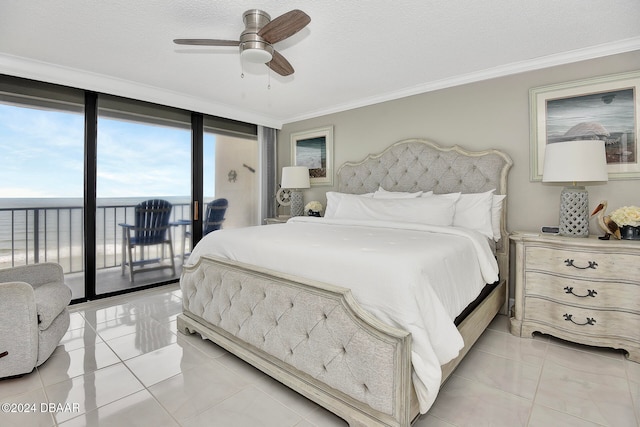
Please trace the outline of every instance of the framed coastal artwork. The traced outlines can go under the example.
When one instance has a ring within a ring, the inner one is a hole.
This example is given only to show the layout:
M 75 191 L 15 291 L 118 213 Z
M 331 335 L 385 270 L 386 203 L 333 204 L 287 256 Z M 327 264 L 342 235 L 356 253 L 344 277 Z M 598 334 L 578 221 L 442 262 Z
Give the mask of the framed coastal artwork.
M 333 186 L 333 127 L 329 126 L 308 131 L 298 132 L 291 134 L 291 141 L 292 165 L 297 166 L 305 166 L 309 167 L 310 182 L 312 186 L 317 185 Z
M 638 94 L 640 86 L 640 71 L 534 88 L 530 89 L 530 180 L 541 181 L 546 144 L 570 140 L 599 139 L 604 141 L 606 153 L 609 179 L 640 179 L 640 165 L 638 141 L 639 137 L 638 124 L 640 120 L 640 100 Z

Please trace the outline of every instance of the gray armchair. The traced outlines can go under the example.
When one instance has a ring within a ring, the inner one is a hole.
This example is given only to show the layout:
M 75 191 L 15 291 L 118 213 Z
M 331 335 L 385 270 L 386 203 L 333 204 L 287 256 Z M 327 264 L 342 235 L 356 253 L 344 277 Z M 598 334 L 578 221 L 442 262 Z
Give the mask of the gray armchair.
M 46 361 L 57 346 L 69 327 L 70 316 L 67 308 L 71 299 L 71 289 L 65 285 L 62 267 L 54 263 L 41 263 L 30 265 L 0 269 L 0 378 L 21 375 L 29 372 Z

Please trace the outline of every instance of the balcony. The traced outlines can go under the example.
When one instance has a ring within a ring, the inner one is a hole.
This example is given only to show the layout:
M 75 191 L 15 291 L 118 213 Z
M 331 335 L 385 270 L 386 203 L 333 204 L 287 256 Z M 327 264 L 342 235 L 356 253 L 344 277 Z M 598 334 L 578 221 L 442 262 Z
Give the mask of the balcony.
M 67 283 L 72 289 L 74 299 L 84 297 L 85 272 L 83 258 L 84 250 L 83 206 L 56 206 L 0 208 L 0 268 L 43 262 L 54 262 L 60 264 L 64 271 Z M 181 274 L 182 261 L 189 250 L 184 244 L 184 234 L 187 226 L 176 226 L 171 228 L 173 249 L 175 257 L 176 276 L 168 269 L 136 275 L 134 283 L 130 283 L 128 273 L 122 274 L 122 231 L 119 223 L 133 223 L 135 204 L 114 204 L 98 206 L 96 213 L 96 294 L 103 294 L 177 279 Z M 171 223 L 190 218 L 190 203 L 173 203 Z M 145 252 L 145 257 L 165 257 L 158 248 L 151 248 L 150 252 Z

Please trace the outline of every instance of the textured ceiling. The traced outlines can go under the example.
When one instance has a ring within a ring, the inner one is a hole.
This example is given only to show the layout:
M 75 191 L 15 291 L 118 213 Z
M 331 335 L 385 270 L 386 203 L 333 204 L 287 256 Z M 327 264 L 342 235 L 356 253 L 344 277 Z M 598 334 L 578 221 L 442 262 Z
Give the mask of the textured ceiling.
M 0 0 L 0 73 L 25 77 L 155 102 L 278 128 L 286 123 L 464 83 L 575 61 L 640 49 L 640 1 L 636 0 L 485 0 L 481 1 L 421 0 L 400 1 L 378 0 L 363 1 L 315 0 L 311 1 L 163 0 Z M 266 11 L 274 18 L 296 7 L 310 15 L 312 21 L 304 30 L 275 46 L 297 70 L 292 76 L 280 77 L 261 65 L 241 64 L 237 47 L 183 47 L 172 43 L 173 38 L 207 38 L 238 39 L 243 27 L 242 12 L 255 7 Z

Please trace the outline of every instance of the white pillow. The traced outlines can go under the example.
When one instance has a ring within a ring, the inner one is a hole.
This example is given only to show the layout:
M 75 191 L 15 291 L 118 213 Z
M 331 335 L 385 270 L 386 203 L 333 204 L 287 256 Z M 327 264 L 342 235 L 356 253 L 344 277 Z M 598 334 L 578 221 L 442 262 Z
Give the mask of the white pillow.
M 453 221 L 454 226 L 464 227 L 478 231 L 492 240 L 494 237 L 492 222 L 492 210 L 494 189 L 488 192 L 480 193 L 462 194 L 456 205 L 456 209 Z
M 326 208 L 324 214 L 324 218 L 334 218 L 336 210 L 340 203 L 344 198 L 371 198 L 373 195 L 373 193 L 359 194 L 354 194 L 334 192 L 327 192 L 326 195 L 327 201 Z
M 492 206 L 495 189 L 482 193 L 469 193 L 465 194 L 455 193 L 448 193 L 460 196 L 456 204 L 453 222 L 453 226 L 468 228 L 479 232 L 491 239 L 495 238 L 492 221 Z M 449 194 L 438 194 L 431 197 L 441 197 Z
M 492 211 L 491 213 L 492 217 L 492 221 L 493 237 L 496 242 L 501 239 L 501 228 L 502 212 L 503 202 L 507 195 L 493 195 L 492 202 Z
M 405 198 L 415 198 L 420 197 L 423 195 L 422 191 L 412 193 L 408 192 L 404 192 L 386 191 L 383 187 L 379 186 L 378 190 L 374 192 L 373 197 L 374 198 L 396 199 Z
M 421 198 L 401 199 L 349 198 L 342 198 L 333 218 L 347 219 L 391 221 L 443 226 L 452 226 L 455 207 L 459 194 L 453 194 Z

